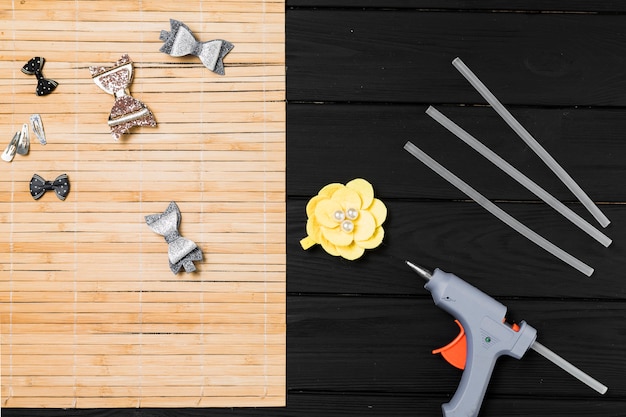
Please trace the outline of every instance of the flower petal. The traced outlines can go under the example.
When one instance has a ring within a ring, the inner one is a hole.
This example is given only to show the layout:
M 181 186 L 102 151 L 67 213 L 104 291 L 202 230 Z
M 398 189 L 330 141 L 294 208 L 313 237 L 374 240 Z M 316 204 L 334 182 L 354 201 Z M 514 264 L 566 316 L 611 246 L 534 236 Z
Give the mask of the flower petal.
M 337 250 L 342 257 L 349 260 L 354 260 L 360 257 L 364 254 L 364 249 L 354 242 L 348 246 L 337 246 Z
M 336 256 L 340 256 L 340 254 L 335 245 L 323 238 L 322 239 L 320 243 L 322 247 L 325 251 L 331 255 Z
M 322 227 L 322 233 L 323 237 L 333 244 L 337 246 L 345 246 L 350 245 L 353 241 L 353 237 L 352 233 L 347 233 L 343 231 L 340 227 L 332 228 L 333 229 Z
M 376 225 L 379 226 L 386 220 L 387 214 L 387 209 L 383 202 L 378 199 L 374 199 L 374 200 L 368 211 L 373 215 L 376 221 Z
M 357 208 L 363 209 L 367 209 L 373 201 L 374 197 L 374 191 L 372 185 L 367 181 L 361 178 L 357 178 L 347 183 L 346 187 L 356 191 L 360 196 L 362 201 L 362 205 Z
M 317 222 L 322 226 L 330 228 L 334 228 L 339 226 L 338 221 L 333 217 L 334 211 L 342 210 L 342 206 L 337 202 L 329 199 L 325 199 L 320 201 L 316 204 L 315 209 L 314 216 Z
M 384 236 L 384 229 L 381 227 L 377 227 L 374 233 L 370 239 L 363 241 L 354 241 L 357 245 L 365 249 L 373 249 L 381 244 Z
M 340 204 L 344 211 L 346 211 L 351 208 L 355 209 L 359 209 L 361 207 L 362 203 L 361 199 L 357 191 L 346 187 L 344 187 L 335 191 L 332 196 L 332 200 Z
M 316 195 L 310 199 L 306 206 L 306 213 L 309 218 L 313 217 L 315 212 L 315 209 L 318 203 L 323 200 L 327 199 L 329 198 L 324 196 L 318 195 Z
M 306 226 L 306 230 L 309 238 L 313 240 L 316 243 L 320 243 L 322 238 L 321 230 L 321 226 L 317 223 L 313 217 L 312 217 L 308 219 Z
M 374 234 L 376 227 L 376 221 L 374 218 L 374 216 L 367 211 L 362 210 L 359 215 L 359 216 L 354 222 L 354 240 L 359 241 L 363 241 L 367 240 Z
M 344 185 L 339 183 L 332 183 L 323 187 L 318 193 L 319 196 L 330 198 L 336 190 L 344 187 Z

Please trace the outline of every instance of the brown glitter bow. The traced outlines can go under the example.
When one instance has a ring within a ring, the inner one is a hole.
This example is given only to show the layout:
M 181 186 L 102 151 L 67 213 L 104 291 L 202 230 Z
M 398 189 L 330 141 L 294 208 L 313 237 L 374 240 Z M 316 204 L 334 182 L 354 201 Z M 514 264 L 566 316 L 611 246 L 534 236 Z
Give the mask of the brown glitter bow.
M 111 110 L 108 121 L 111 130 L 111 134 L 116 141 L 133 126 L 147 126 L 156 127 L 156 121 L 154 116 L 144 103 L 130 96 L 128 88 L 132 81 L 133 71 L 133 65 L 132 61 L 127 54 L 124 54 L 116 64 L 110 67 L 96 66 L 89 67 L 94 83 L 106 92 L 115 96 L 115 102 Z

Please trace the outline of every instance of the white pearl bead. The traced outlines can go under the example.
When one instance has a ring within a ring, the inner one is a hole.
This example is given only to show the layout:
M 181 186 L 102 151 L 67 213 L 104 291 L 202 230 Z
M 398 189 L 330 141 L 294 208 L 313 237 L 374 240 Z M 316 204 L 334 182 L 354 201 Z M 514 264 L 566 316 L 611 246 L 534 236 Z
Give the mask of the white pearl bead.
M 341 227 L 343 231 L 349 233 L 353 231 L 354 229 L 354 225 L 350 220 L 346 220 L 342 222 Z
M 357 209 L 351 208 L 349 209 L 348 209 L 346 213 L 346 217 L 351 220 L 355 220 L 358 216 L 359 213 Z
M 333 215 L 334 219 L 339 222 L 343 221 L 345 219 L 345 215 L 343 211 L 342 210 L 338 210 L 333 213 Z

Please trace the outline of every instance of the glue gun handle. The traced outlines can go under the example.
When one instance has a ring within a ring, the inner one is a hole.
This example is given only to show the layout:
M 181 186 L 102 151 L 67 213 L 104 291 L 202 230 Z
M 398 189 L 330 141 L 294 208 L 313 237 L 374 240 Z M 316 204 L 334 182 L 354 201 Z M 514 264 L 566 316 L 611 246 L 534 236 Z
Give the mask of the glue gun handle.
M 465 368 L 459 385 L 451 401 L 442 405 L 442 409 L 444 417 L 477 417 L 483 400 L 496 362 L 498 357 L 493 355 L 488 355 L 484 354 L 476 358 L 472 351 L 472 343 L 468 339 L 468 353 Z

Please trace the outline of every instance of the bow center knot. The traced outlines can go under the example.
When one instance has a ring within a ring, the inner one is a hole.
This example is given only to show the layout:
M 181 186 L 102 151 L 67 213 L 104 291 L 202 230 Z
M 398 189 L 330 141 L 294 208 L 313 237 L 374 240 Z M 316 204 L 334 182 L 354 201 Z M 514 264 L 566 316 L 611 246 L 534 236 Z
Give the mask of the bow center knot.
M 51 181 L 46 180 L 43 185 L 42 188 L 44 190 L 54 190 L 55 188 L 53 182 Z
M 126 96 L 131 94 L 127 88 L 121 88 L 115 91 L 114 90 L 114 94 L 115 98 L 118 98 Z
M 177 230 L 176 230 L 164 236 L 166 243 L 170 244 L 175 241 L 181 238 L 181 236 Z

